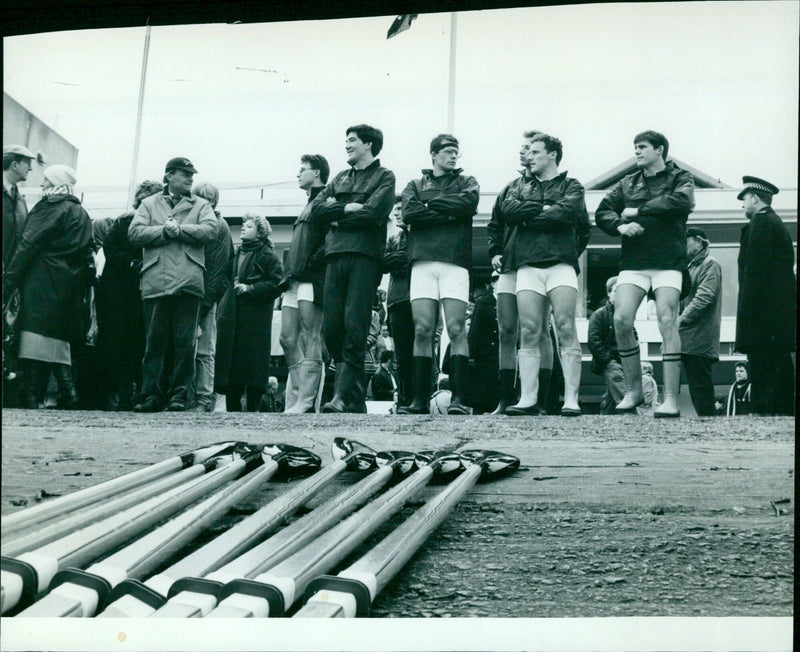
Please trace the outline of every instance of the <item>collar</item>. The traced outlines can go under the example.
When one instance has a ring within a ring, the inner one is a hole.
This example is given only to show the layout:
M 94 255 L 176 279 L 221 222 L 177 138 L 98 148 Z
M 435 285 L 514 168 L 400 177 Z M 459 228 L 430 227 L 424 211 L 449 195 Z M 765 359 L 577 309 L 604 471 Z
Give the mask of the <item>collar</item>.
M 460 175 L 464 170 L 461 168 L 455 168 L 455 169 L 442 175 L 438 177 L 434 175 L 434 169 L 422 169 L 421 171 L 424 176 L 429 176 L 433 178 L 439 178 L 451 175 L 456 176 Z
M 523 168 L 518 170 L 518 173 L 523 179 L 528 180 L 532 177 L 528 168 Z
M 554 177 L 550 179 L 544 180 L 544 181 L 539 179 L 533 175 L 528 179 L 531 180 L 535 179 L 538 183 L 542 184 L 564 179 L 567 175 L 567 170 L 561 172 Z
M 310 188 L 308 192 L 308 202 L 312 201 L 321 191 L 325 189 L 325 185 L 320 186 L 315 186 Z
M 376 157 L 371 164 L 359 170 L 353 165 L 351 165 L 351 170 L 355 172 L 364 172 L 370 170 L 376 169 L 376 168 L 380 167 L 380 160 Z
M 688 264 L 692 266 L 696 265 L 702 262 L 708 255 L 708 247 L 704 247 L 694 255 Z
M 17 184 L 13 184 L 9 182 L 6 178 L 5 173 L 3 176 L 3 184 L 4 190 L 10 194 L 15 187 L 17 187 L 17 191 L 18 189 Z

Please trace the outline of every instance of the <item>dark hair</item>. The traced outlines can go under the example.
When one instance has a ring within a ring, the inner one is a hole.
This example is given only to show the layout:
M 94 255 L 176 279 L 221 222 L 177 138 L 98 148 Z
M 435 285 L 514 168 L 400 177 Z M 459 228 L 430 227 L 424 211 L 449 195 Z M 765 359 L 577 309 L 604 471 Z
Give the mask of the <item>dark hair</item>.
M 735 364 L 735 368 L 744 368 L 748 373 L 749 375 L 749 367 L 746 361 L 737 361 Z
M 459 148 L 458 140 L 452 134 L 439 134 L 431 140 L 429 150 L 432 155 L 437 153 L 446 147 L 454 147 Z
M 534 137 L 537 135 L 542 133 L 541 131 L 535 130 L 529 130 L 524 132 L 523 133 L 523 137 L 529 139 Z
M 370 142 L 371 146 L 371 152 L 373 156 L 377 156 L 383 148 L 383 134 L 381 130 L 365 124 L 353 125 L 346 130 L 346 135 L 353 133 L 364 143 Z
M 300 157 L 301 163 L 305 163 L 309 165 L 310 169 L 320 171 L 320 179 L 323 183 L 327 183 L 329 177 L 330 169 L 329 165 L 325 157 L 319 154 L 306 154 Z
M 669 148 L 669 143 L 666 137 L 661 133 L 651 130 L 646 130 L 636 135 L 633 141 L 634 145 L 641 142 L 647 142 L 652 145 L 655 150 L 659 147 L 663 147 L 662 158 L 666 162 Z
M 3 170 L 5 171 L 9 169 L 13 163 L 19 162 L 27 160 L 34 161 L 29 157 L 19 154 L 12 154 L 4 154 L 3 159 Z
M 380 363 L 385 363 L 391 360 L 393 356 L 393 352 L 390 350 L 386 349 L 381 352 L 380 357 Z
M 757 190 L 750 189 L 746 192 L 752 194 L 755 196 L 765 204 L 771 207 L 773 195 L 772 194 Z
M 533 138 L 533 142 L 542 142 L 545 146 L 546 152 L 556 152 L 556 165 L 560 164 L 563 154 L 563 147 L 561 141 L 557 138 L 544 133 L 537 133 Z
M 394 203 L 396 204 L 402 202 L 402 195 L 396 193 Z

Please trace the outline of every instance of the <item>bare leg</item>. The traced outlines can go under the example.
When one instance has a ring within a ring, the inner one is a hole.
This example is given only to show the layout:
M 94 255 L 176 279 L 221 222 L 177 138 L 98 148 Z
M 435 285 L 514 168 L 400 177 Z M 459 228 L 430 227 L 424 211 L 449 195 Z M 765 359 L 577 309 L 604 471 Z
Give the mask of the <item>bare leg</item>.
M 634 330 L 634 323 L 636 312 L 646 294 L 643 289 L 633 284 L 626 283 L 617 285 L 614 307 L 614 321 L 615 333 L 625 378 L 626 391 L 622 401 L 617 405 L 616 410 L 631 410 L 644 401 L 642 386 L 639 346 Z

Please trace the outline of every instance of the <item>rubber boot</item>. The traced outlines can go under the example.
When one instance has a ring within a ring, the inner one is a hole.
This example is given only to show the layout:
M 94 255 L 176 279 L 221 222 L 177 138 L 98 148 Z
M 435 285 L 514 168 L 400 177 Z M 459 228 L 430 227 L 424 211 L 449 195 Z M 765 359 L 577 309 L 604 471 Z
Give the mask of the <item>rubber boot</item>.
M 451 402 L 447 410 L 447 415 L 467 415 L 470 413 L 469 408 L 466 403 L 467 399 L 467 391 L 469 383 L 469 357 L 462 355 L 451 355 L 450 360 L 450 364 L 451 398 Z
M 540 352 L 538 348 L 524 348 L 519 350 L 518 354 L 521 394 L 518 404 L 507 407 L 506 413 L 509 416 L 539 416 L 539 410 L 537 402 L 539 386 L 538 386 L 541 357 Z
M 344 369 L 345 365 L 344 361 L 338 361 L 335 367 L 334 390 L 334 394 L 330 401 L 322 405 L 321 410 L 322 413 L 343 413 L 345 410 L 345 406 L 343 398 L 341 394 L 342 386 L 342 381 L 344 374 Z
M 664 391 L 664 402 L 653 413 L 655 418 L 675 418 L 680 416 L 680 410 L 678 406 L 678 399 L 680 387 L 680 378 L 681 358 L 680 353 L 664 353 L 662 356 Z
M 22 403 L 21 407 L 25 409 L 37 409 L 41 408 L 50 371 L 48 364 L 37 360 L 23 360 L 24 366 L 24 385 Z
M 58 388 L 58 397 L 57 408 L 69 410 L 73 410 L 78 408 L 78 397 L 73 378 L 71 366 L 63 364 L 53 364 L 52 367 Z
M 552 375 L 552 368 L 540 368 L 539 373 L 539 386 L 537 398 L 537 402 L 539 406 L 540 415 L 544 416 L 547 414 L 546 405 L 548 404 L 548 400 Z
M 496 415 L 504 415 L 507 408 L 516 402 L 516 369 L 500 369 L 499 373 L 500 397 L 498 405 L 491 414 Z
M 366 372 L 363 366 L 359 367 L 355 367 L 349 364 L 345 364 L 344 375 L 342 380 L 341 393 L 345 406 L 345 412 L 350 413 L 367 413 L 366 403 L 367 381 Z
M 414 356 L 412 361 L 413 367 L 413 393 L 414 397 L 411 403 L 406 406 L 402 406 L 397 409 L 397 414 L 428 414 L 430 409 L 430 399 L 432 383 L 431 372 L 434 360 L 430 357 L 420 356 Z
M 298 399 L 300 367 L 301 362 L 299 362 L 289 366 L 285 391 L 285 397 L 284 412 L 290 412 L 290 408 L 294 406 Z
M 582 357 L 581 349 L 577 347 L 564 347 L 559 351 L 559 356 L 564 377 L 565 387 L 564 398 L 564 405 L 561 409 L 561 416 L 572 417 L 581 415 L 581 412 L 578 401 L 578 396 L 580 384 Z
M 303 413 L 313 413 L 315 410 L 315 405 L 319 390 L 322 374 L 324 364 L 322 360 L 307 359 L 303 358 L 298 364 L 297 383 L 298 381 L 297 399 L 292 407 L 285 410 L 286 413 L 298 414 Z
M 640 358 L 640 351 L 638 346 L 632 348 L 619 351 L 621 362 L 623 370 L 626 388 L 625 396 L 615 408 L 614 414 L 637 414 L 636 408 L 644 403 L 644 397 L 642 387 L 642 376 Z

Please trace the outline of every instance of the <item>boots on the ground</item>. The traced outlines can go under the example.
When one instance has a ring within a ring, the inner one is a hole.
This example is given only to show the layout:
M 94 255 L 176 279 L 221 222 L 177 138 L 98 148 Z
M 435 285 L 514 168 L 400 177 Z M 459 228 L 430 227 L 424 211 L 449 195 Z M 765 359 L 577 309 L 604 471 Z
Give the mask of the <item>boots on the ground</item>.
M 552 368 L 540 368 L 539 373 L 539 386 L 537 399 L 540 415 L 545 416 L 547 415 L 547 408 L 552 376 Z
M 565 347 L 560 348 L 559 354 L 565 386 L 564 395 L 564 403 L 560 411 L 560 416 L 571 417 L 581 416 L 581 411 L 578 400 L 581 373 L 582 357 L 582 353 L 580 347 Z
M 507 408 L 516 402 L 516 369 L 499 369 L 499 375 L 500 395 L 498 405 L 492 413 L 494 415 L 504 415 Z
M 300 361 L 294 364 L 289 366 L 285 390 L 284 401 L 284 412 L 289 412 L 298 400 L 300 368 Z
M 506 409 L 507 416 L 539 416 L 538 400 L 539 380 L 539 372 L 541 357 L 539 348 L 521 348 L 518 353 L 521 394 L 519 401 L 516 405 L 510 406 Z
M 678 399 L 680 387 L 680 379 L 681 357 L 680 353 L 663 353 L 662 358 L 664 393 L 664 402 L 653 412 L 654 418 L 675 418 L 680 416 L 680 410 L 678 404 Z
M 23 409 L 37 409 L 41 408 L 43 403 L 50 372 L 49 364 L 36 360 L 24 360 L 24 369 L 22 405 Z
M 412 361 L 413 369 L 413 401 L 408 405 L 399 407 L 396 414 L 428 414 L 430 409 L 430 398 L 432 385 L 431 374 L 433 363 L 432 357 L 418 356 L 414 356 Z
M 626 389 L 625 395 L 615 409 L 615 414 L 637 414 L 636 408 L 644 403 L 644 398 L 642 386 L 642 378 L 639 347 L 638 345 L 629 349 L 619 350 L 620 359 L 623 370 Z
M 57 384 L 58 390 L 57 409 L 74 410 L 78 408 L 78 396 L 72 375 L 72 370 L 70 365 L 60 364 L 53 364 L 52 367 Z
M 342 381 L 344 374 L 344 369 L 345 365 L 344 361 L 336 361 L 335 367 L 334 388 L 334 394 L 330 401 L 322 405 L 321 410 L 322 413 L 342 413 L 346 410 L 343 398 L 341 394 L 342 386 Z
M 285 409 L 285 413 L 299 414 L 302 413 L 313 413 L 315 410 L 315 405 L 323 375 L 324 364 L 322 360 L 308 359 L 304 358 L 298 364 L 296 399 L 293 405 Z
M 462 355 L 451 355 L 450 360 L 450 376 L 451 402 L 447 409 L 447 415 L 468 415 L 470 412 L 467 402 L 466 394 L 469 382 L 469 357 Z

